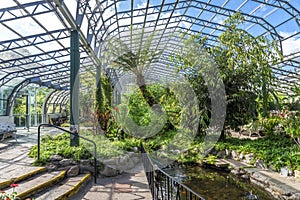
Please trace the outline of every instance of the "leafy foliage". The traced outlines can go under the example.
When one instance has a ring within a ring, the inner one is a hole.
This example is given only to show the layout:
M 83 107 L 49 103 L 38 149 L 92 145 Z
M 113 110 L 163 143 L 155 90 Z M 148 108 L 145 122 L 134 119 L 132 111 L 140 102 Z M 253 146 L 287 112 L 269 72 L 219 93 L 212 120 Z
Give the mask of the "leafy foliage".
M 235 150 L 240 153 L 246 154 L 253 153 L 254 155 L 254 160 L 260 159 L 264 161 L 268 166 L 272 166 L 279 171 L 281 167 L 289 166 L 292 169 L 300 169 L 300 149 L 291 139 L 287 137 L 271 136 L 254 140 L 247 139 L 229 138 L 222 142 L 220 142 L 215 146 L 216 150 L 224 150 L 226 149 L 231 150 Z
M 45 165 L 48 161 L 51 156 L 52 155 L 56 154 L 60 155 L 65 158 L 72 158 L 77 161 L 81 159 L 87 159 L 91 158 L 91 154 L 90 153 L 85 147 L 82 143 L 77 147 L 75 146 L 70 146 L 70 137 L 68 133 L 64 133 L 62 134 L 58 134 L 54 136 L 48 135 L 43 136 L 41 139 L 41 150 L 40 161 L 37 160 L 37 145 L 34 146 L 30 149 L 29 156 L 36 159 L 34 162 L 35 165 Z
M 174 126 L 179 128 L 180 125 L 181 111 L 182 106 L 179 103 L 175 96 L 174 91 L 170 88 L 164 86 L 160 84 L 153 84 L 148 87 L 149 92 L 159 104 L 162 108 L 167 114 L 168 118 L 166 126 L 166 129 L 171 128 Z M 129 98 L 129 102 L 128 107 L 129 115 L 132 119 L 137 125 L 144 126 L 148 125 L 151 121 L 151 110 L 146 101 L 143 97 L 140 91 L 136 90 L 126 98 Z
M 294 140 L 295 142 L 298 146 L 300 149 L 300 119 L 299 115 L 294 114 L 296 115 L 291 115 L 285 119 L 283 123 L 284 123 L 285 130 L 287 134 L 291 136 Z
M 184 46 L 182 52 L 170 58 L 179 71 L 183 71 L 195 90 L 200 102 L 200 109 L 204 114 L 205 120 L 200 120 L 208 122 L 207 118 L 209 118 L 211 110 L 208 92 L 206 88 L 208 83 L 205 83 L 201 73 L 203 69 L 208 66 L 206 60 L 203 56 L 207 52 L 217 65 L 222 79 L 225 86 L 227 101 L 227 112 L 225 125 L 237 130 L 240 125 L 248 123 L 253 118 L 255 118 L 257 110 L 258 103 L 262 103 L 263 111 L 264 117 L 268 108 L 268 97 L 272 91 L 270 86 L 274 78 L 271 68 L 271 66 L 279 61 L 282 57 L 276 43 L 269 41 L 265 36 L 254 37 L 249 33 L 244 30 L 237 28 L 242 25 L 244 20 L 241 14 L 238 13 L 230 18 L 224 24 L 228 27 L 218 38 L 218 46 L 206 46 L 207 38 L 205 37 L 200 38 L 200 34 L 191 36 L 183 41 Z M 262 99 L 262 101 L 256 101 L 256 99 Z
M 111 119 L 111 107 L 112 89 L 110 79 L 106 76 L 101 76 L 97 87 L 96 94 L 96 112 L 95 114 L 98 121 L 102 130 L 105 132 L 108 131 L 110 125 Z
M 136 76 L 136 83 L 140 90 L 147 103 L 152 107 L 156 102 L 149 92 L 147 86 L 144 75 L 146 69 L 148 69 L 152 63 L 156 62 L 162 53 L 161 51 L 153 48 L 151 44 L 153 39 L 155 35 L 155 32 L 148 34 L 144 33 L 144 30 L 131 30 L 130 34 L 130 45 L 120 40 L 110 39 L 108 43 L 108 49 L 106 57 L 111 62 L 110 66 L 123 72 L 130 72 Z M 133 48 L 133 43 L 139 44 L 137 47 Z

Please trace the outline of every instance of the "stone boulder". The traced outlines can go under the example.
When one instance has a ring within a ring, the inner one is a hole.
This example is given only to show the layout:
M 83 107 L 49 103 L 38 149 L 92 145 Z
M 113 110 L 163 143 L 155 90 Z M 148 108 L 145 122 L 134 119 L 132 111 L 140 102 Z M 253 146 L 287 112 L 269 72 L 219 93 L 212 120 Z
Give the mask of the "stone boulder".
M 63 157 L 59 155 L 56 154 L 51 156 L 50 157 L 49 161 L 51 162 L 55 162 L 58 161 L 58 162 L 64 159 L 63 158 Z
M 68 177 L 73 177 L 78 175 L 80 171 L 79 166 L 77 165 L 73 165 L 75 166 L 72 166 L 68 169 L 67 174 Z
M 103 170 L 100 171 L 100 174 L 104 176 L 109 177 L 117 176 L 119 173 L 119 171 L 115 169 L 108 166 L 105 166 Z
M 59 161 L 60 166 L 65 167 L 65 166 L 76 165 L 76 162 L 72 159 L 61 159 L 63 160 Z

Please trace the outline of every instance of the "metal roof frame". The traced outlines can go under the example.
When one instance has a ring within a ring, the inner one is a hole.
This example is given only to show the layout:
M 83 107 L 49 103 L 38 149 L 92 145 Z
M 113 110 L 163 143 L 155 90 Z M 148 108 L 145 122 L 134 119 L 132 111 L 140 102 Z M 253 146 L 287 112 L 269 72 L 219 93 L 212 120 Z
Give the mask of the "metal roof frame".
M 14 36 L 10 38 L 0 37 L 0 87 L 10 85 L 15 80 L 21 81 L 34 79 L 40 76 L 40 84 L 56 89 L 65 90 L 69 89 L 68 77 L 70 73 L 70 31 L 76 29 L 80 32 L 81 72 L 101 67 L 111 76 L 114 83 L 125 73 L 117 71 L 112 72 L 102 59 L 106 39 L 115 37 L 121 40 L 128 40 L 135 36 L 132 27 L 141 29 L 141 34 L 145 36 L 153 31 L 158 32 L 153 43 L 153 49 L 163 49 L 164 53 L 157 63 L 152 64 L 145 74 L 150 77 L 166 77 L 172 79 L 174 70 L 167 58 L 181 47 L 175 37 L 170 37 L 171 33 L 181 30 L 189 34 L 200 33 L 208 38 L 207 45 L 218 45 L 216 38 L 225 30 L 226 26 L 223 21 L 239 10 L 245 18 L 245 24 L 240 27 L 257 36 L 263 35 L 277 41 L 285 57 L 284 61 L 272 67 L 276 77 L 284 86 L 281 90 L 286 90 L 295 84 L 299 85 L 300 61 L 300 48 L 285 54 L 284 45 L 292 40 L 300 40 L 300 3 L 295 0 L 286 1 L 282 0 L 246 0 L 237 2 L 233 0 L 163 0 L 159 2 L 148 0 L 142 4 L 137 0 L 125 0 L 121 1 L 111 0 L 72 0 L 68 1 L 60 0 L 33 0 L 29 1 L 19 0 L 7 0 L 10 4 L 5 7 L 0 7 L 0 30 L 4 30 Z M 16 24 L 28 19 L 38 29 L 29 34 L 18 30 Z M 59 25 L 52 29 L 40 19 L 46 16 L 52 16 Z M 282 35 L 285 25 L 294 28 L 290 35 Z M 271 19 L 279 15 L 283 18 L 278 21 Z M 142 40 L 134 45 L 144 45 Z M 45 47 L 53 45 L 55 49 Z

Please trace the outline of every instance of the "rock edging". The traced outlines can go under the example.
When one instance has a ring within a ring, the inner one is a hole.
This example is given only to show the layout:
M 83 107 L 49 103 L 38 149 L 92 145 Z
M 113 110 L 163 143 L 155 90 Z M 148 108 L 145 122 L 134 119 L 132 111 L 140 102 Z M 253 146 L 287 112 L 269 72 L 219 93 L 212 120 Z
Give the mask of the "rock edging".
M 129 171 L 137 166 L 141 161 L 141 154 L 132 152 L 127 152 L 126 154 L 115 158 L 106 159 L 102 161 L 97 161 L 97 167 L 98 171 L 97 173 L 103 176 L 109 177 L 116 176 L 124 172 Z M 46 165 L 47 171 L 62 170 L 66 170 L 66 177 L 72 177 L 76 176 L 81 173 L 89 172 L 92 174 L 94 173 L 94 169 L 93 162 L 87 159 L 85 160 L 76 161 L 72 159 L 66 159 L 59 155 L 52 155 L 49 161 Z
M 213 153 L 219 158 L 216 163 L 228 163 L 231 169 L 230 172 L 235 175 L 242 177 L 240 178 L 249 179 L 253 183 L 263 188 L 273 196 L 274 198 L 282 200 L 300 200 L 300 179 L 297 179 L 297 176 L 292 176 L 288 177 L 268 169 L 262 160 L 256 160 L 254 166 L 249 164 L 253 161 L 253 154 L 246 154 L 248 155 L 239 154 L 234 150 L 232 151 L 226 150 L 222 151 L 216 152 Z M 293 175 L 290 172 L 289 175 Z

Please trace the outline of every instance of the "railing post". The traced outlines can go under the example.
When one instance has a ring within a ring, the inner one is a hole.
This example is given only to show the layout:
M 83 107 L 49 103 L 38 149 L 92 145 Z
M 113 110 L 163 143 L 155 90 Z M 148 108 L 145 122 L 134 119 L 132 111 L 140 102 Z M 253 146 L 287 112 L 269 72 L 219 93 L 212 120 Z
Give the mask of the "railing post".
M 97 154 L 97 147 L 95 142 L 91 140 L 81 136 L 77 135 L 77 137 L 79 137 L 93 144 L 94 148 L 93 154 L 94 160 L 94 182 L 97 183 L 97 156 L 96 158 Z M 37 158 L 39 162 L 40 158 L 40 128 L 43 126 L 53 127 L 66 132 L 70 134 L 71 135 L 76 135 L 70 131 L 64 129 L 55 125 L 49 124 L 40 124 L 38 127 L 38 153 Z
M 161 169 L 155 165 L 153 163 L 151 159 L 148 155 L 144 147 L 141 142 L 141 147 L 142 159 L 143 163 L 150 190 L 151 190 L 152 198 L 154 200 L 173 200 L 175 196 L 175 200 L 181 200 L 185 195 L 186 199 L 184 200 L 205 200 L 205 198 L 204 198 L 186 186 L 181 183 L 173 177 L 169 175 Z M 161 194 L 159 196 L 159 189 Z
M 37 143 L 38 147 L 38 151 L 37 156 L 38 161 L 40 161 L 40 129 L 41 125 L 39 126 L 38 127 L 38 145 Z

